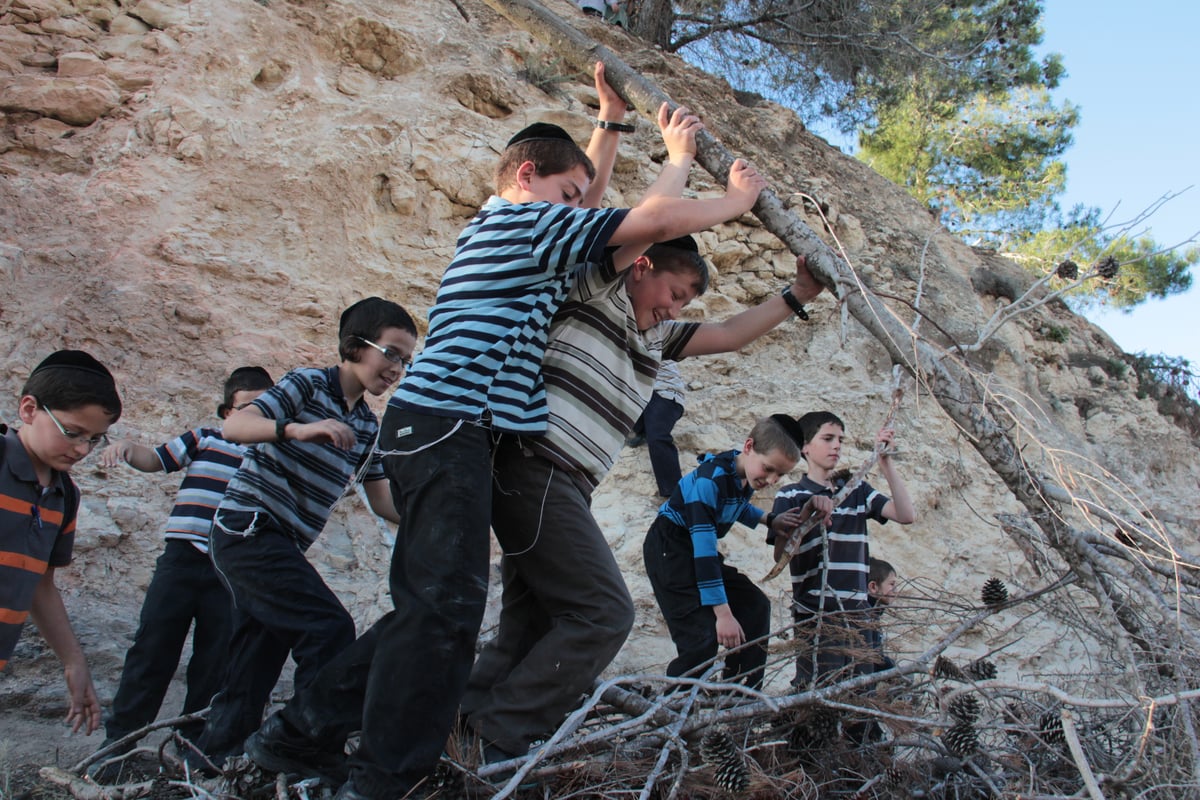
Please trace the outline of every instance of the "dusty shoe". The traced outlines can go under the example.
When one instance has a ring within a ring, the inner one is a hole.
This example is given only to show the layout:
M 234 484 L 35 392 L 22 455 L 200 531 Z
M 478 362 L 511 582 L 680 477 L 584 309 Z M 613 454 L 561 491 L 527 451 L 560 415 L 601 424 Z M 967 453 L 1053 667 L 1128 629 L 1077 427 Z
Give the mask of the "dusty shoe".
M 315 777 L 334 785 L 344 785 L 348 777 L 348 767 L 344 751 L 332 749 L 305 737 L 276 713 L 267 719 L 259 729 L 245 741 L 245 753 L 257 764 L 265 770 L 274 773 L 280 772 L 305 778 Z
M 129 742 L 88 767 L 87 775 L 98 784 L 111 785 L 119 782 L 123 772 L 126 772 L 126 760 L 120 757 L 135 749 L 137 742 Z M 100 749 L 110 746 L 117 738 L 110 737 L 103 742 Z

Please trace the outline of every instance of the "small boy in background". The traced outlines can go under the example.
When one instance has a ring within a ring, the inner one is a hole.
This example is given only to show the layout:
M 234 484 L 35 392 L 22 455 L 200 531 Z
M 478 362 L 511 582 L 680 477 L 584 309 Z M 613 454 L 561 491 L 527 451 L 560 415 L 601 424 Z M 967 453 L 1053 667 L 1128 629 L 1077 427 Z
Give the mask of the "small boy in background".
M 684 676 L 716 657 L 719 646 L 727 647 L 724 677 L 759 689 L 763 683 L 767 649 L 765 639 L 770 631 L 770 602 L 761 589 L 724 560 L 716 545 L 737 521 L 752 529 L 762 521 L 773 534 L 793 529 L 815 513 L 827 514 L 833 505 L 823 498 L 813 498 L 802 508 L 792 508 L 780 513 L 765 513 L 749 503 L 755 491 L 774 485 L 793 468 L 800 456 L 801 430 L 794 418 L 777 413 L 757 422 L 741 449 L 703 457 L 698 468 L 682 478 L 669 500 L 661 506 L 642 547 L 646 571 L 678 652 L 665 671 L 668 676 Z
M 872 625 L 864 629 L 864 637 L 869 645 L 877 651 L 878 659 L 875 671 L 883 671 L 895 667 L 895 662 L 883 653 L 883 644 L 885 637 L 880 623 L 884 612 L 897 596 L 898 577 L 895 568 L 888 562 L 871 556 L 869 560 L 868 591 L 869 615 Z
M 192 651 L 187 670 L 187 692 L 181 713 L 185 715 L 205 708 L 220 687 L 231 634 L 232 601 L 210 562 L 208 542 L 213 516 L 228 483 L 240 466 L 247 446 L 226 440 L 219 428 L 201 426 L 155 448 L 126 441 L 115 441 L 101 453 L 101 465 L 111 468 L 123 463 L 145 473 L 186 470 L 164 533 L 166 543 L 146 592 L 134 641 L 127 652 L 119 684 L 106 725 L 106 746 L 151 723 L 158 713 L 178 665 L 189 630 L 194 627 Z M 272 377 L 259 365 L 236 368 L 224 383 L 223 402 L 216 407 L 220 420 L 243 408 L 273 385 Z M 106 782 L 119 778 L 121 762 L 101 762 L 89 772 L 94 779 Z M 179 726 L 180 735 L 194 740 L 204 727 L 202 719 Z M 117 755 L 133 750 L 134 740 L 121 748 Z
M 210 543 L 212 562 L 234 596 L 234 626 L 223 688 L 217 694 L 198 745 L 217 765 L 227 756 L 241 752 L 244 739 L 258 727 L 270 693 L 290 652 L 296 664 L 294 684 L 298 692 L 312 681 L 318 669 L 355 639 L 355 625 L 350 615 L 305 556 L 348 486 L 361 480 L 372 511 L 390 521 L 400 522 L 376 447 L 378 420 L 365 401 L 365 394 L 381 396 L 403 375 L 416 345 L 416 326 L 407 312 L 395 303 L 374 296 L 353 304 L 342 313 L 338 330 L 340 365 L 327 368 L 301 368 L 290 371 L 275 386 L 226 419 L 222 434 L 229 440 L 250 445 L 215 514 Z
M 869 607 L 868 581 L 869 559 L 867 520 L 911 524 L 916 517 L 906 486 L 897 472 L 888 448 L 884 447 L 878 462 L 892 493 L 891 499 L 864 481 L 833 510 L 827 534 L 820 525 L 807 533 L 790 564 L 793 588 L 793 613 L 801 635 L 812 635 L 815 653 L 798 656 L 795 685 L 806 686 L 817 678 L 850 669 L 860 673 L 873 672 L 873 667 L 855 659 L 851 653 L 856 642 L 862 645 L 857 623 Z M 803 479 L 778 491 L 773 509 L 777 514 L 805 505 L 813 497 L 831 498 L 845 486 L 847 477 L 836 471 L 846 428 L 841 419 L 829 411 L 807 413 L 798 420 L 803 432 L 802 454 L 809 468 Z M 776 560 L 783 555 L 786 540 L 771 529 L 766 542 L 774 545 Z M 881 428 L 875 440 L 889 447 L 895 438 L 893 429 Z
M 54 576 L 57 569 L 71 562 L 80 493 L 68 474 L 72 467 L 105 441 L 106 430 L 121 416 L 122 407 L 112 374 L 91 355 L 79 350 L 60 350 L 47 357 L 34 369 L 21 391 L 17 413 L 23 426 L 15 433 L 0 425 L 0 653 L 0 670 L 6 665 L 16 645 L 25 619 L 31 616 L 45 640 L 63 665 L 70 700 L 66 721 L 74 733 L 84 728 L 89 735 L 100 725 L 101 711 L 86 659 L 72 629 Z

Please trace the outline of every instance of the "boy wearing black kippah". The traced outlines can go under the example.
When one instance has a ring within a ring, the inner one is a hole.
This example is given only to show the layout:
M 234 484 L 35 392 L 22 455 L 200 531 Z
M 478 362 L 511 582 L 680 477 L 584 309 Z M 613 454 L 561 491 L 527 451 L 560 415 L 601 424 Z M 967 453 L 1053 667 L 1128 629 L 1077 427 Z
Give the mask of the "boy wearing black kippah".
M 0 670 L 5 666 L 17 642 L 25 619 L 30 616 L 63 665 L 69 694 L 67 721 L 75 732 L 83 728 L 91 734 L 100 723 L 100 707 L 84 654 L 72 629 L 54 577 L 57 568 L 70 564 L 80 495 L 67 472 L 105 440 L 107 429 L 120 417 L 122 406 L 112 375 L 104 366 L 82 350 L 59 350 L 36 366 L 20 393 L 18 412 L 22 427 L 14 433 L 0 424 Z

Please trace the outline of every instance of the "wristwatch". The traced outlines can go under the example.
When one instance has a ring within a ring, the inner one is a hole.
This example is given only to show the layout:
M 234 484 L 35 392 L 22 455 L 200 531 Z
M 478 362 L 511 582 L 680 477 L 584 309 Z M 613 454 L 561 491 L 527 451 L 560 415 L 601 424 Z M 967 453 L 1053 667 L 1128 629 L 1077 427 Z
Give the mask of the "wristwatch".
M 611 130 L 623 133 L 633 133 L 637 129 L 634 125 L 625 123 L 608 121 L 597 119 L 594 124 L 598 129 Z
M 794 314 L 802 320 L 808 321 L 809 316 L 804 306 L 795 296 L 791 291 L 791 286 L 785 286 L 782 291 L 781 294 L 787 304 Z
M 286 426 L 289 424 L 290 420 L 282 419 L 277 419 L 275 422 L 275 437 L 277 442 L 282 442 L 286 441 Z

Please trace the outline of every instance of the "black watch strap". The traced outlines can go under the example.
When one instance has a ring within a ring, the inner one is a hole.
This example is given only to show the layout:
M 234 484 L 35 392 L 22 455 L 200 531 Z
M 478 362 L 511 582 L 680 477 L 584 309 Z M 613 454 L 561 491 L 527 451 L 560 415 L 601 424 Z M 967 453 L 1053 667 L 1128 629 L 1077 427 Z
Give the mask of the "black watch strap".
M 633 133 L 636 129 L 634 125 L 625 123 L 601 120 L 595 120 L 595 127 L 606 130 L 611 130 L 623 133 Z
M 809 316 L 804 306 L 795 296 L 791 291 L 791 286 L 785 286 L 782 291 L 781 294 L 787 304 L 794 314 L 802 320 L 807 321 Z
M 282 442 L 286 440 L 286 427 L 290 421 L 285 419 L 277 419 L 275 422 L 275 437 L 277 442 Z

